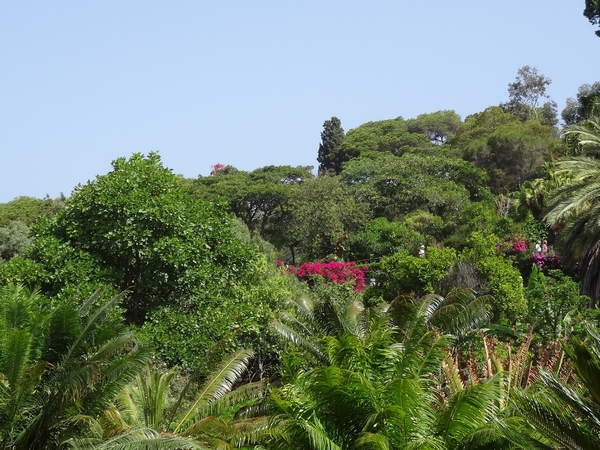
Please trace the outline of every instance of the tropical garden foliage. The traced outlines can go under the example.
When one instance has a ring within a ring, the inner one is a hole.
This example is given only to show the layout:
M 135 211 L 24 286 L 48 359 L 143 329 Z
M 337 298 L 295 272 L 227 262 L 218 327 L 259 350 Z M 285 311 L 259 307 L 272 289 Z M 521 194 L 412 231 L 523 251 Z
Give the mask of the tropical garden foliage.
M 551 80 L 527 65 L 509 86 L 508 101 L 464 118 L 449 110 L 366 123 L 346 132 L 337 116 L 325 121 L 317 156 L 318 174 L 311 167 L 267 166 L 248 172 L 217 162 L 209 175 L 187 180 L 164 167 L 158 152 L 115 159 L 111 171 L 75 188 L 70 196 L 54 200 L 21 197 L 0 206 L 0 448 L 11 449 L 433 449 L 584 449 L 599 448 L 600 333 L 597 328 L 600 281 L 599 165 L 600 123 L 596 108 L 597 84 L 583 86 L 563 114 L 565 126 L 558 130 L 556 106 L 545 91 Z

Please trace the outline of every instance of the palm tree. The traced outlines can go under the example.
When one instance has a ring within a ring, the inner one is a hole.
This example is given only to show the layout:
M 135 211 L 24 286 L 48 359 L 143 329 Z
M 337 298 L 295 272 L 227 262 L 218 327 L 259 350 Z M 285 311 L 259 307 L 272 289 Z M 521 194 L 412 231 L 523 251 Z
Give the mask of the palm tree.
M 59 448 L 89 432 L 95 419 L 126 384 L 132 380 L 150 357 L 148 350 L 136 344 L 132 333 L 123 326 L 114 310 L 121 296 L 103 300 L 103 290 L 96 291 L 80 308 L 72 301 L 54 305 L 36 293 L 17 286 L 11 286 L 0 291 L 0 448 L 21 449 L 48 449 Z
M 536 220 L 542 220 L 548 197 L 551 192 L 570 182 L 572 177 L 570 173 L 557 173 L 556 162 L 547 162 L 542 164 L 541 168 L 545 175 L 544 178 L 538 178 L 534 180 L 524 182 L 520 191 L 510 194 L 512 206 L 519 216 L 525 217 L 529 211 Z
M 600 156 L 600 117 L 594 110 L 589 118 L 580 123 L 566 126 L 563 131 L 563 135 L 572 155 L 592 155 L 596 157 Z
M 591 307 L 595 306 L 600 296 L 600 281 L 598 276 L 600 272 L 600 160 L 583 156 L 563 160 L 556 163 L 557 172 L 572 177 L 571 181 L 552 192 L 548 204 L 545 219 L 550 226 L 562 228 L 556 242 L 562 251 L 563 255 L 573 261 L 579 262 L 581 274 L 581 294 L 591 296 Z
M 591 297 L 591 306 L 595 306 L 600 296 L 600 286 L 598 274 L 600 273 L 600 224 L 599 220 L 600 202 L 600 116 L 594 113 L 582 123 L 564 127 L 563 135 L 573 155 L 555 163 L 556 175 L 568 181 L 550 193 L 544 219 L 550 226 L 562 228 L 558 236 L 557 243 L 565 257 L 580 264 L 581 280 L 581 293 Z

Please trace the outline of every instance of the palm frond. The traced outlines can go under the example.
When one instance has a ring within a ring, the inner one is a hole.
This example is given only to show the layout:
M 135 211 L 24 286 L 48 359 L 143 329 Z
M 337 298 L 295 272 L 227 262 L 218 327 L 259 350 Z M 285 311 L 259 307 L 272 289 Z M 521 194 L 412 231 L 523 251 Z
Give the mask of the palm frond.
M 126 432 L 105 440 L 89 439 L 74 439 L 67 443 L 72 450 L 137 450 L 143 449 L 148 450 L 209 450 L 209 447 L 193 439 L 175 436 L 163 435 L 150 428 L 142 427 L 136 427 Z
M 209 375 L 207 379 L 201 387 L 191 405 L 178 421 L 178 423 L 174 428 L 175 432 L 181 431 L 192 419 L 199 409 L 220 398 L 227 392 L 230 391 L 233 385 L 239 378 L 247 366 L 249 359 L 253 356 L 253 352 L 248 350 L 239 350 L 225 359 L 219 367 Z M 175 406 L 175 410 L 177 409 L 185 395 L 189 392 L 191 387 L 196 380 L 192 376 L 179 396 Z
M 390 444 L 387 438 L 383 435 L 375 433 L 361 433 L 356 441 L 355 440 L 354 447 L 358 450 L 364 449 L 369 450 L 391 450 Z
M 561 445 L 569 449 L 574 450 L 594 449 L 599 447 L 600 441 L 597 435 L 590 433 L 588 429 L 581 427 L 577 419 L 567 410 L 551 395 L 545 395 L 538 392 L 531 394 L 525 390 L 514 394 L 513 399 L 516 404 L 523 413 L 529 422 L 539 431 Z
M 234 390 L 226 393 L 219 399 L 209 404 L 204 408 L 200 410 L 201 414 L 204 414 L 216 416 L 228 409 L 236 405 L 250 401 L 254 402 L 250 408 L 258 401 L 264 398 L 268 392 L 267 380 L 261 380 L 261 381 L 250 383 L 245 383 Z M 239 417 L 237 413 L 235 417 Z
M 323 353 L 316 343 L 314 339 L 310 340 L 301 335 L 295 330 L 280 321 L 274 321 L 270 323 L 274 330 L 287 340 L 307 351 L 314 356 L 323 364 L 328 364 L 328 357 Z
M 455 393 L 445 402 L 444 408 L 438 416 L 436 428 L 446 441 L 460 442 L 472 433 L 474 429 L 489 422 L 498 415 L 499 408 L 505 394 L 502 388 L 502 375 L 498 374 L 484 383 L 470 386 Z

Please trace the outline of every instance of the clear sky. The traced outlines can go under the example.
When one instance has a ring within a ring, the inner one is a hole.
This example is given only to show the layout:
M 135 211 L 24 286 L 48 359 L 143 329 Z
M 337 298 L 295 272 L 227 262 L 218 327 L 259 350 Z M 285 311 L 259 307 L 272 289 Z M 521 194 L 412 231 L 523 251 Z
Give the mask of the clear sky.
M 507 85 L 515 79 L 519 67 L 531 65 L 553 80 L 548 92 L 562 111 L 567 97 L 575 97 L 580 85 L 600 81 L 600 39 L 594 35 L 595 28 L 583 16 L 584 0 L 519 0 L 337 1 L 177 1 L 1 1 L 0 5 L 0 203 L 22 195 L 38 197 L 69 195 L 73 187 L 110 170 L 110 162 L 117 157 L 158 150 L 165 165 L 189 178 L 210 173 L 210 166 L 220 161 L 246 171 L 267 165 L 315 165 L 323 121 L 337 115 L 346 131 L 365 122 L 400 117 L 408 118 L 444 109 L 453 109 L 463 117 L 508 100 Z

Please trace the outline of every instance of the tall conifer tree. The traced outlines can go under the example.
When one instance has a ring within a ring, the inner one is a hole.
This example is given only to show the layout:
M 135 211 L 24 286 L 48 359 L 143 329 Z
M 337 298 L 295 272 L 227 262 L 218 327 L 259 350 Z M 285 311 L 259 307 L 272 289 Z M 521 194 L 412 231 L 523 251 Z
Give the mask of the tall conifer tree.
M 346 161 L 342 152 L 340 152 L 340 148 L 345 138 L 345 134 L 341 124 L 341 120 L 334 116 L 330 120 L 326 120 L 323 125 L 323 130 L 321 133 L 321 142 L 318 153 L 319 170 L 319 174 L 331 173 L 338 174 L 341 172 L 341 164 Z

